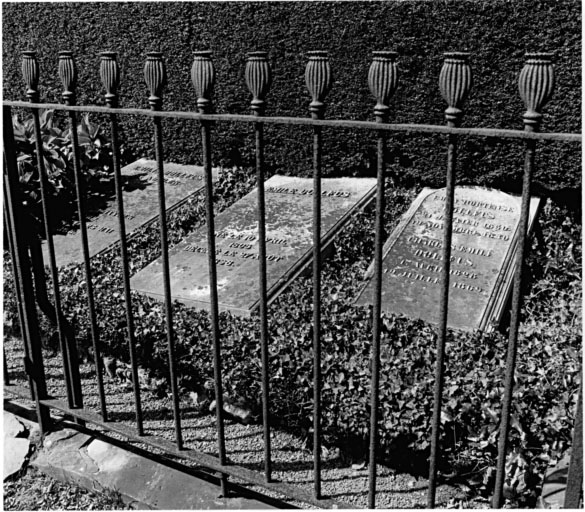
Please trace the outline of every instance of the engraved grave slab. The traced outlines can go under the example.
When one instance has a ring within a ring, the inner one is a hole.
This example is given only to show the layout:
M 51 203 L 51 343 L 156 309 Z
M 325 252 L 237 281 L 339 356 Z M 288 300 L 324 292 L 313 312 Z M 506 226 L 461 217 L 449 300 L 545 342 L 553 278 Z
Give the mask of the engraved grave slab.
M 157 161 L 141 159 L 122 168 L 125 225 L 128 239 L 139 228 L 157 219 L 159 219 Z M 203 189 L 205 184 L 204 169 L 200 166 L 165 163 L 165 194 L 167 211 L 172 211 Z M 105 201 L 105 207 L 95 212 L 89 212 L 87 219 L 88 238 L 90 257 L 94 256 L 108 248 L 119 240 L 118 223 L 118 212 L 114 194 Z M 57 233 L 53 235 L 57 265 L 61 266 L 83 262 L 83 256 L 80 230 L 76 230 L 63 233 Z M 43 252 L 45 264 L 49 263 L 46 242 L 43 242 Z M 214 182 L 219 176 L 219 170 L 213 169 Z
M 498 191 L 475 187 L 456 187 L 451 258 L 448 327 L 464 330 L 488 330 L 500 323 L 512 285 L 515 253 L 517 245 L 521 198 Z M 382 311 L 397 313 L 413 318 L 420 318 L 432 323 L 438 323 L 439 318 L 445 190 L 424 189 L 415 200 L 385 244 L 383 251 L 382 280 Z M 370 279 L 355 302 L 359 305 L 374 304 L 373 262 L 365 276 Z M 540 199 L 533 197 L 530 204 L 529 227 L 530 231 L 537 212 Z
M 265 182 L 268 301 L 273 300 L 312 260 L 312 201 L 313 185 L 311 179 L 280 176 L 274 176 Z M 257 191 L 254 190 L 215 218 L 219 310 L 247 316 L 259 307 L 259 258 L 257 212 Z M 209 309 L 210 291 L 208 274 L 207 231 L 203 226 L 169 251 L 171 290 L 172 298 L 193 307 Z M 373 197 L 375 190 L 375 179 L 365 178 L 322 179 L 322 247 L 325 251 L 352 212 L 368 203 Z M 130 284 L 133 289 L 163 301 L 163 281 L 162 260 L 159 258 L 133 277 Z

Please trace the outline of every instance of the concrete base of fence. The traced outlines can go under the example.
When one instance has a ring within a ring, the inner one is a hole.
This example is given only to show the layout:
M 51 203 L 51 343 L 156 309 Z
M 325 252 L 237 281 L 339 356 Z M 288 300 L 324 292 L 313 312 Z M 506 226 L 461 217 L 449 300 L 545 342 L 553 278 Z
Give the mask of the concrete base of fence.
M 73 483 L 93 491 L 111 490 L 119 493 L 124 501 L 136 509 L 161 509 L 165 510 L 188 509 L 258 509 L 273 508 L 266 504 L 255 500 L 241 497 L 220 498 L 220 488 L 211 483 L 123 449 L 72 429 L 63 428 L 46 436 L 42 447 L 32 465 L 42 472 L 62 481 Z

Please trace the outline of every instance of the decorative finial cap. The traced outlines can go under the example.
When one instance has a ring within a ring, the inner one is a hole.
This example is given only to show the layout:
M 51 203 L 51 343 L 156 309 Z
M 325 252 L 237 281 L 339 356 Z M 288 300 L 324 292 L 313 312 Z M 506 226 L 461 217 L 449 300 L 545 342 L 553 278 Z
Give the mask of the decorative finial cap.
M 160 110 L 162 107 L 162 93 L 167 81 L 166 68 L 162 52 L 157 51 L 147 52 L 147 58 L 144 69 L 144 75 L 146 83 L 150 93 L 148 100 L 152 110 Z
M 112 108 L 117 107 L 117 90 L 119 83 L 119 69 L 117 61 L 117 53 L 112 51 L 105 51 L 100 54 L 101 58 L 100 67 L 100 76 L 105 89 L 106 89 L 106 93 L 105 97 L 107 105 Z
M 38 85 L 39 77 L 39 67 L 36 55 L 36 51 L 30 50 L 21 52 L 23 56 L 22 65 L 22 73 L 27 88 L 26 93 L 28 99 L 32 102 L 38 101 L 39 97 Z
M 262 115 L 266 105 L 265 98 L 270 88 L 272 81 L 271 70 L 268 61 L 268 52 L 264 51 L 249 52 L 245 70 L 245 77 L 246 83 L 253 97 L 251 107 L 255 115 Z
M 368 72 L 368 83 L 370 90 L 377 102 L 374 108 L 374 112 L 378 121 L 382 122 L 387 119 L 389 110 L 388 102 L 394 94 L 397 88 L 398 82 L 398 69 L 396 61 L 398 53 L 394 51 L 388 51 L 373 51 L 373 59 Z
M 309 108 L 313 118 L 319 119 L 323 116 L 325 109 L 325 105 L 324 100 L 330 89 L 332 84 L 332 75 L 327 51 L 309 51 L 308 54 L 309 59 L 305 71 L 305 79 L 307 88 L 312 98 Z
M 75 105 L 75 100 L 76 96 L 75 91 L 77 83 L 77 71 L 72 51 L 64 50 L 59 52 L 59 61 L 58 68 L 59 76 L 63 86 L 62 98 L 66 105 L 70 106 Z
M 440 73 L 439 82 L 439 86 L 443 99 L 448 103 L 448 107 L 445 112 L 445 117 L 448 123 L 454 125 L 458 125 L 463 113 L 462 107 L 467 97 L 472 86 L 473 81 L 471 68 L 468 62 L 470 54 L 467 52 L 448 52 L 444 54 L 444 63 Z
M 539 127 L 542 117 L 541 110 L 545 104 L 549 101 L 553 93 L 555 82 L 553 61 L 553 55 L 550 53 L 527 53 L 525 56 L 525 64 L 519 75 L 519 92 L 527 110 L 524 115 L 524 124 L 527 129 L 535 130 Z
M 201 113 L 207 113 L 211 108 L 211 94 L 212 96 L 215 80 L 215 72 L 212 58 L 212 52 L 208 50 L 194 52 L 194 59 L 191 71 L 191 77 L 197 96 L 197 107 Z

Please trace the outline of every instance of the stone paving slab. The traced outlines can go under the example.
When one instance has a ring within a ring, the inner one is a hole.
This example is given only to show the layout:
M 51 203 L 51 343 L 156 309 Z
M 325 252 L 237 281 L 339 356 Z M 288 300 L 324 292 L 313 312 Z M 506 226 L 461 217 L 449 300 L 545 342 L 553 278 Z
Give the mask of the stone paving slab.
M 30 441 L 26 438 L 27 430 L 22 422 L 10 413 L 4 412 L 3 419 L 3 481 L 10 477 L 19 471 L 24 465 L 30 450 Z
M 134 509 L 190 510 L 218 509 L 222 510 L 275 508 L 262 502 L 242 497 L 219 498 L 220 488 L 208 482 L 112 445 L 90 436 L 71 429 L 64 429 L 47 435 L 43 447 L 31 464 L 42 472 L 61 480 L 76 484 L 93 491 L 106 489 L 118 492 L 126 503 L 130 503 Z

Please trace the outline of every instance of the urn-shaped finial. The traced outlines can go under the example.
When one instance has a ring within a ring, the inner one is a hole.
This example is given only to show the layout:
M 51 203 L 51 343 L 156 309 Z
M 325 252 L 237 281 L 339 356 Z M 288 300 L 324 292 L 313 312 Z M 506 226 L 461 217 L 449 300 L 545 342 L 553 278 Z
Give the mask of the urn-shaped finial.
M 439 82 L 440 91 L 443 98 L 447 103 L 448 107 L 445 112 L 445 117 L 448 123 L 455 126 L 459 124 L 463 112 L 462 107 L 468 95 L 472 85 L 472 73 L 471 68 L 468 62 L 469 53 L 465 52 L 450 52 L 444 54 L 444 63 L 440 73 Z
M 327 51 L 311 51 L 307 53 L 309 58 L 305 72 L 305 79 L 307 88 L 312 98 L 309 109 L 313 118 L 318 119 L 323 116 L 325 109 L 325 105 L 324 100 L 331 87 L 332 81 L 332 76 Z
M 39 67 L 36 55 L 36 51 L 29 50 L 23 52 L 22 69 L 23 77 L 27 88 L 26 93 L 28 99 L 32 102 L 38 101 L 39 97 L 38 85 L 39 79 Z
M 144 69 L 144 75 L 146 83 L 150 93 L 148 100 L 152 110 L 160 110 L 162 107 L 162 96 L 163 90 L 167 82 L 166 69 L 165 63 L 161 52 L 147 52 L 147 58 Z
M 112 108 L 117 106 L 117 90 L 119 83 L 119 69 L 117 61 L 117 56 L 116 52 L 110 51 L 101 52 L 100 75 L 103 84 L 106 91 L 105 98 L 107 106 Z
M 213 63 L 211 58 L 212 52 L 207 50 L 194 52 L 194 59 L 191 71 L 191 79 L 197 95 L 197 106 L 200 113 L 206 113 L 210 111 L 211 107 L 211 94 L 212 96 L 215 80 L 215 72 Z
M 398 79 L 398 69 L 396 61 L 398 54 L 393 51 L 373 51 L 373 60 L 370 66 L 368 74 L 368 84 L 371 92 L 376 100 L 374 111 L 377 121 L 382 122 L 387 119 L 389 108 L 388 104 L 397 89 Z
M 541 109 L 550 99 L 552 95 L 554 87 L 554 68 L 552 62 L 552 54 L 548 53 L 529 53 L 525 55 L 526 61 L 524 66 L 520 73 L 519 80 L 519 92 L 527 110 L 524 115 L 524 123 L 527 128 L 537 129 L 542 118 Z
M 63 86 L 62 98 L 65 104 L 70 106 L 75 104 L 75 92 L 77 81 L 77 71 L 72 52 L 68 50 L 64 51 L 60 51 L 59 56 L 58 73 Z
M 263 115 L 266 105 L 265 98 L 269 91 L 271 85 L 272 79 L 270 66 L 268 60 L 268 52 L 262 51 L 257 51 L 248 53 L 248 58 L 245 70 L 245 81 L 253 97 L 251 104 L 251 108 L 255 115 Z

